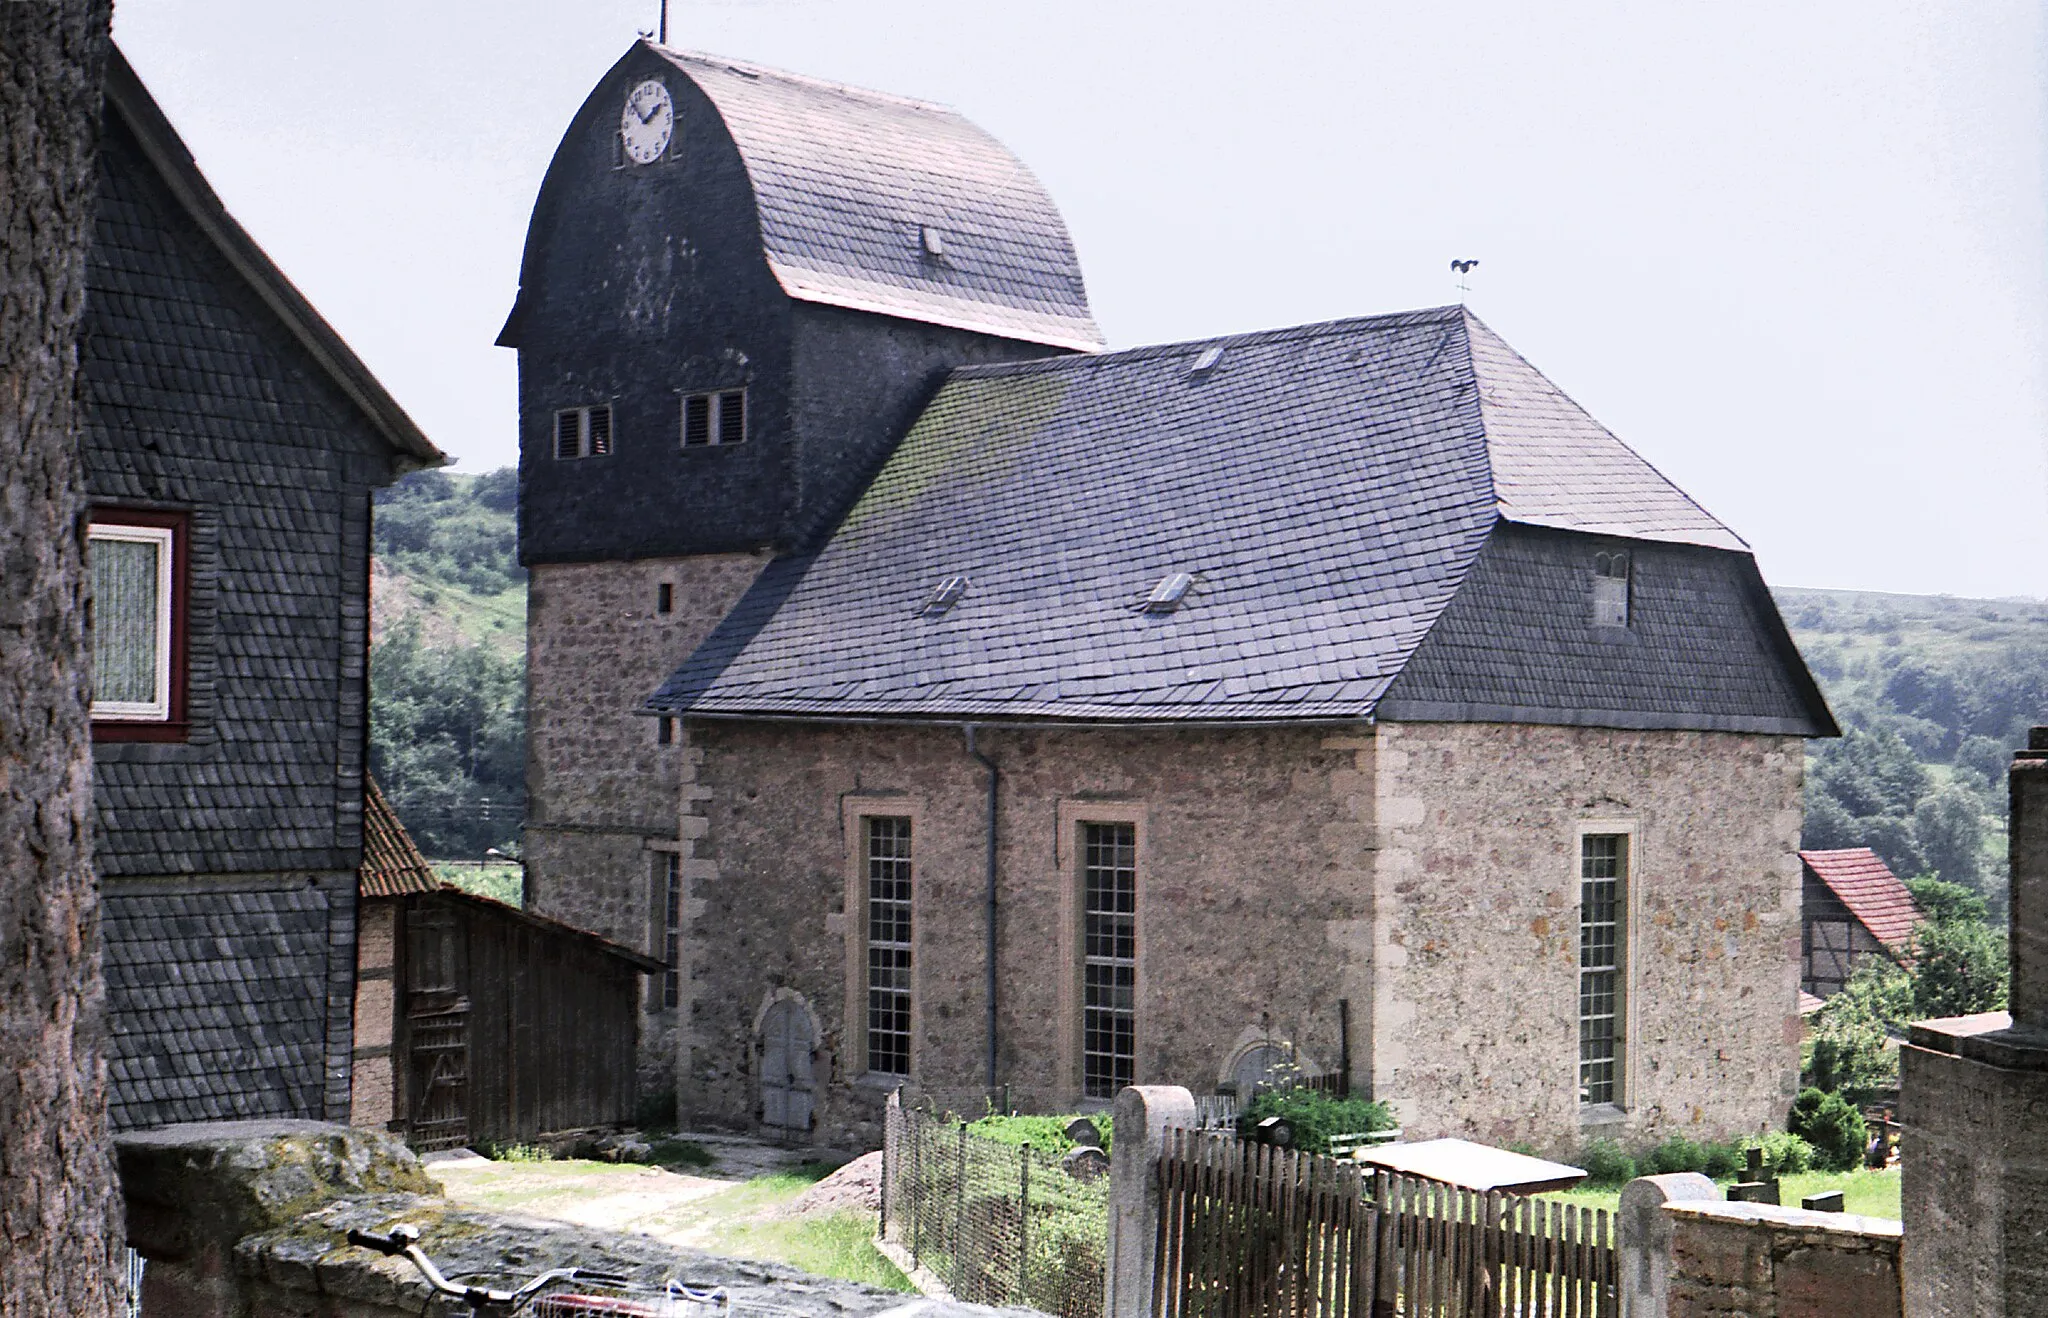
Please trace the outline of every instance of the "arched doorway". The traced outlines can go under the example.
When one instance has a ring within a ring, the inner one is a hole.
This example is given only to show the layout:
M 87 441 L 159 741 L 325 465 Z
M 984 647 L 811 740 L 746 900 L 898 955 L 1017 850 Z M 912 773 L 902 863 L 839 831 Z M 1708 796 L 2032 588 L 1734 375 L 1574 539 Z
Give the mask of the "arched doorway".
M 817 1040 L 811 1017 L 803 1002 L 785 997 L 770 1004 L 761 1023 L 761 1121 L 766 1127 L 788 1132 L 808 1132 L 814 1124 L 813 1064 Z

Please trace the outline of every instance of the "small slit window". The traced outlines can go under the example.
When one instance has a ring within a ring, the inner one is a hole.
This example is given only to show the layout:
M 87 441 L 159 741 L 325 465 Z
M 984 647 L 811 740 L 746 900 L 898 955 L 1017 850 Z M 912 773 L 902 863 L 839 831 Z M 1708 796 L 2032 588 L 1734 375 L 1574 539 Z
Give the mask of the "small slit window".
M 1594 556 L 1592 607 L 1594 626 L 1627 628 L 1630 624 L 1630 597 L 1631 569 L 1630 556 L 1625 552 L 1602 552 Z
M 686 448 L 729 446 L 744 442 L 746 435 L 746 398 L 744 389 L 683 395 L 682 404 L 682 445 Z
M 658 583 L 656 610 L 658 614 L 669 614 L 673 612 L 674 604 L 674 587 L 672 583 Z
M 608 455 L 611 451 L 612 435 L 612 417 L 609 403 L 557 410 L 555 417 L 554 456 L 562 460 Z

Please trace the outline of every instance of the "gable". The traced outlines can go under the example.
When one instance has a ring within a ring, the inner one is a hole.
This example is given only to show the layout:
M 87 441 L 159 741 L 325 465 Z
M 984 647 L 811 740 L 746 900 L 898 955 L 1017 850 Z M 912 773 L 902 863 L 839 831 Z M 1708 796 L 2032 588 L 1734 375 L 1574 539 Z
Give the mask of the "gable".
M 1832 719 L 1788 639 L 1748 554 L 1676 544 L 1621 540 L 1503 522 L 1494 530 L 1462 588 L 1380 703 L 1379 717 L 1396 720 L 1509 722 L 1774 733 L 1801 736 L 1835 735 Z M 1594 626 L 1592 602 L 1595 553 L 1616 548 L 1631 555 L 1627 627 Z

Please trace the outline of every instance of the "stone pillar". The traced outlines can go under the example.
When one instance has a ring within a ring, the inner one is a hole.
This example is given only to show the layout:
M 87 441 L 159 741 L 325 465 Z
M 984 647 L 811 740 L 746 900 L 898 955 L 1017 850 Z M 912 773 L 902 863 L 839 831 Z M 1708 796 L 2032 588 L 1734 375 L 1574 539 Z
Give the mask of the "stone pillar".
M 1695 1172 L 1640 1177 L 1629 1182 L 1621 1192 L 1617 1220 L 1620 1312 L 1630 1318 L 1661 1318 L 1666 1313 L 1673 1238 L 1673 1219 L 1662 1210 L 1666 1202 L 1719 1201 L 1719 1192 L 1713 1180 Z
M 1905 1292 L 1908 1318 L 1967 1313 L 1988 1318 L 2040 1313 L 2048 1287 L 2048 1139 L 2048 728 L 2035 728 L 2010 770 L 2011 1012 L 1916 1022 L 1902 1051 L 1902 1141 Z
M 1157 1166 L 1163 1150 L 1165 1130 L 1194 1127 L 1198 1122 L 1192 1093 L 1178 1086 L 1131 1086 L 1121 1091 L 1114 1101 L 1107 1275 L 1105 1284 L 1106 1318 L 1149 1318 L 1153 1311 L 1155 1247 L 1159 1228 L 1160 1199 L 1157 1184 Z

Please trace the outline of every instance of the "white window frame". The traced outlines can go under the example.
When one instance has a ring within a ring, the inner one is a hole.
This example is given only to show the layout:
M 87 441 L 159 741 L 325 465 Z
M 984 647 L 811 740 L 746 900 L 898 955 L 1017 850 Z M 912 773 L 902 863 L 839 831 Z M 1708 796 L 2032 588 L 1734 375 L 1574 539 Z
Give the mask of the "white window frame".
M 94 721 L 167 722 L 171 715 L 172 647 L 176 529 L 169 527 L 140 525 L 96 520 L 89 525 L 88 540 L 153 544 L 157 549 L 156 617 L 154 698 L 147 702 L 94 700 L 89 715 Z
M 1582 924 L 1581 890 L 1585 839 L 1590 836 L 1618 836 L 1623 838 L 1623 863 L 1616 911 L 1617 961 L 1616 969 L 1615 1073 L 1612 1102 L 1590 1103 L 1576 1102 L 1583 1123 L 1598 1124 L 1626 1113 L 1635 1106 L 1636 1078 L 1639 1072 L 1636 1022 L 1638 1018 L 1638 982 L 1641 960 L 1636 954 L 1645 858 L 1640 821 L 1630 818 L 1601 818 L 1578 821 L 1573 831 L 1570 854 L 1571 906 L 1574 915 L 1573 1040 L 1571 1064 L 1572 1094 L 1579 1096 L 1582 1054 L 1578 1034 L 1580 980 L 1578 927 Z

